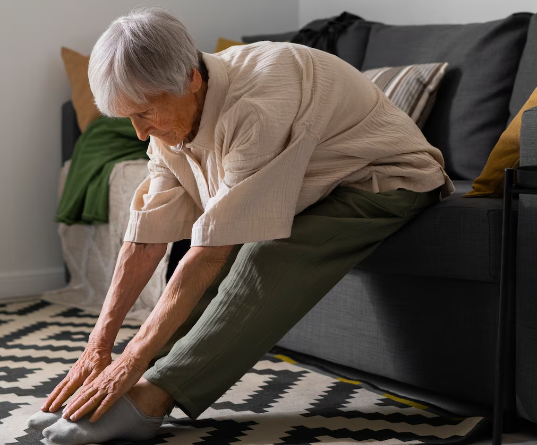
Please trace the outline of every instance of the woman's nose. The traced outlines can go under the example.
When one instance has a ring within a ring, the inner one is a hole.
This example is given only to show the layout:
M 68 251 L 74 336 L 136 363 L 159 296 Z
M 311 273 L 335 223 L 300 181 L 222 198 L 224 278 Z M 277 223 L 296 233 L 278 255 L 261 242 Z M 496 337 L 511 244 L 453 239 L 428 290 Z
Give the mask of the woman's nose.
M 141 126 L 139 122 L 135 122 L 132 118 L 131 120 L 132 124 L 137 134 L 138 139 L 145 141 L 149 136 L 149 132 L 150 126 L 146 125 L 142 125 Z

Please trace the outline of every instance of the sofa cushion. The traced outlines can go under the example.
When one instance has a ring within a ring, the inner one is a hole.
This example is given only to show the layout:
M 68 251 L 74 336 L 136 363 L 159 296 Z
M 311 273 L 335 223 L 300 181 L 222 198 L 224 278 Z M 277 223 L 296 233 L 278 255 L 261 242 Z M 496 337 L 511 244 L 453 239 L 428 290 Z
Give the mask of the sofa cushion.
M 537 14 L 533 14 L 529 27 L 526 44 L 523 52 L 517 73 L 513 91 L 510 102 L 510 116 L 509 123 L 514 118 L 533 92 L 537 87 Z
M 490 152 L 506 127 L 509 116 L 509 103 L 517 70 L 524 47 L 531 13 L 519 13 L 497 21 L 459 25 L 392 26 L 380 24 L 372 25 L 362 70 L 391 66 L 439 62 L 448 62 L 449 66 L 439 90 L 436 103 L 423 130 L 430 143 L 442 150 L 446 163 L 446 170 L 452 178 L 472 180 L 478 176 L 485 165 Z
M 364 60 L 371 27 L 375 23 L 363 20 L 352 24 L 342 32 L 337 41 L 337 56 L 344 60 L 356 68 L 361 70 L 363 65 Z
M 382 92 L 400 109 L 410 116 L 420 129 L 422 128 L 428 117 L 434 105 L 438 88 L 445 73 L 447 63 L 435 63 L 433 64 L 424 64 L 395 67 L 387 67 L 364 71 L 363 74 L 377 85 Z
M 502 208 L 503 200 L 496 198 L 462 198 L 462 195 L 471 189 L 472 181 L 454 180 L 456 191 L 447 198 L 425 210 L 413 220 L 388 238 L 369 256 L 359 264 L 356 268 L 385 273 L 422 276 L 457 278 L 485 282 L 498 282 L 500 271 Z M 513 200 L 513 212 L 518 211 L 518 200 Z
M 244 45 L 245 43 L 227 39 L 220 37 L 217 42 L 217 44 L 214 52 L 217 53 L 221 51 L 225 50 L 233 46 L 240 45 Z
M 71 88 L 71 99 L 76 112 L 76 116 L 79 128 L 83 134 L 89 124 L 94 121 L 100 116 L 100 112 L 94 102 L 94 97 L 89 85 L 88 72 L 89 56 L 85 56 L 75 51 L 65 47 L 61 47 L 61 54 L 65 67 Z
M 479 177 L 474 180 L 473 185 L 473 190 L 464 196 L 467 197 L 477 197 L 482 196 L 499 197 L 503 197 L 505 168 L 515 168 L 519 165 L 520 155 L 520 138 L 523 112 L 537 106 L 537 89 L 536 89 L 502 135 L 490 155 L 486 165 Z

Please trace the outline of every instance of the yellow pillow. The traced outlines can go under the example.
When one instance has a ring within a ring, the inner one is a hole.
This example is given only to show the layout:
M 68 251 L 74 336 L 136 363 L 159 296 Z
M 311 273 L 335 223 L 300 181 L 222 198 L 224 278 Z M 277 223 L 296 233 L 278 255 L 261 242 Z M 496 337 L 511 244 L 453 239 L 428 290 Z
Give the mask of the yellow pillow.
M 522 114 L 527 110 L 537 106 L 537 89 L 536 89 L 502 135 L 492 151 L 483 170 L 478 178 L 473 181 L 473 190 L 462 196 L 465 197 L 503 197 L 504 168 L 515 168 L 518 166 L 520 157 L 520 134 L 522 119 Z
M 77 120 L 81 131 L 84 132 L 89 124 L 99 117 L 100 113 L 94 102 L 94 97 L 91 91 L 89 83 L 88 74 L 89 56 L 85 56 L 65 47 L 61 47 L 61 54 L 65 67 L 71 88 L 71 99 L 77 115 Z
M 217 53 L 224 50 L 236 45 L 245 45 L 245 43 L 235 41 L 226 39 L 224 38 L 219 38 L 217 44 L 215 51 L 215 53 Z

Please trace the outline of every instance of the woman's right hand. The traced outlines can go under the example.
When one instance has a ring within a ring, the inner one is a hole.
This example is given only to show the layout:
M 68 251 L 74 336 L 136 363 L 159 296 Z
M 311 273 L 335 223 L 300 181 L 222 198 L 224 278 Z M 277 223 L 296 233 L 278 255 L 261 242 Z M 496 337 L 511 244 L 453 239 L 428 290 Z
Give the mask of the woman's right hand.
M 67 375 L 55 388 L 49 395 L 41 408 L 42 411 L 46 411 L 53 412 L 60 408 L 65 401 L 80 387 L 84 384 L 93 381 L 112 361 L 111 352 L 111 348 L 102 346 L 91 342 L 91 339 L 82 354 L 69 371 Z

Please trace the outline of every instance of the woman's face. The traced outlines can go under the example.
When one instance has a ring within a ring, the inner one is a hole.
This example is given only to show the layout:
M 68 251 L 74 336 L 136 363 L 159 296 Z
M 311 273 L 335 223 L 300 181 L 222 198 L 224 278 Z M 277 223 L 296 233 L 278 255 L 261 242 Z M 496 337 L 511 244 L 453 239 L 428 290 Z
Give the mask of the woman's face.
M 198 99 L 195 94 L 200 90 L 202 81 L 200 73 L 194 69 L 189 92 L 181 96 L 162 93 L 149 99 L 148 103 L 143 105 L 137 105 L 128 101 L 123 108 L 117 111 L 119 117 L 129 117 L 136 131 L 138 138 L 145 141 L 151 135 L 168 145 L 174 146 L 180 143 L 191 132 L 198 113 Z

